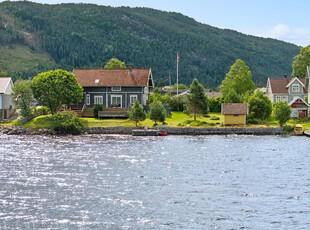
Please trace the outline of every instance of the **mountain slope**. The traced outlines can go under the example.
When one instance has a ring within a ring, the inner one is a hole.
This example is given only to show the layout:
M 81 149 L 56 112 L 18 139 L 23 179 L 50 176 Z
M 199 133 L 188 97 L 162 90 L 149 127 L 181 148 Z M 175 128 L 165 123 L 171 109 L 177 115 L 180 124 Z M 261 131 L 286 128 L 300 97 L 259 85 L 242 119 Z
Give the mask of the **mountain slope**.
M 155 80 L 168 78 L 169 71 L 175 80 L 176 64 L 176 52 L 180 53 L 179 74 L 179 81 L 189 85 L 194 77 L 204 84 L 213 87 L 220 85 L 231 65 L 240 57 L 250 68 L 255 82 L 266 82 L 267 77 L 280 77 L 284 74 L 290 74 L 293 57 L 299 52 L 299 48 L 295 45 L 272 39 L 266 39 L 242 34 L 235 31 L 220 29 L 199 23 L 192 19 L 177 13 L 171 13 L 145 8 L 132 8 L 124 7 L 116 8 L 86 4 L 72 4 L 46 5 L 27 2 L 5 2 L 0 3 L 0 48 L 5 51 L 11 51 L 22 46 L 26 47 L 34 52 L 49 58 L 43 64 L 34 59 L 37 68 L 29 72 L 24 71 L 17 72 L 25 77 L 33 76 L 35 71 L 41 71 L 57 67 L 69 70 L 76 68 L 95 68 L 106 63 L 110 59 L 115 57 L 136 68 L 151 67 Z M 18 75 L 11 69 L 7 69 L 0 64 L 0 69 L 8 71 L 12 75 Z

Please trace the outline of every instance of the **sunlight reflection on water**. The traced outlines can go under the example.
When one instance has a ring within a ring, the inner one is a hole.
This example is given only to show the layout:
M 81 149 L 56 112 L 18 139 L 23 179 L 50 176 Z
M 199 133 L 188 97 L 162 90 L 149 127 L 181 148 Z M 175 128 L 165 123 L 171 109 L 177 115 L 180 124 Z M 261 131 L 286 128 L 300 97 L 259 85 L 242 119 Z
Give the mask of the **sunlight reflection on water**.
M 1 135 L 0 141 L 0 229 L 76 228 L 115 229 L 139 229 L 143 228 L 166 229 L 216 229 L 238 228 L 259 229 L 310 229 L 309 211 L 310 193 L 310 157 L 308 153 L 310 145 L 307 138 L 301 137 L 249 136 L 179 136 L 157 137 L 139 137 L 112 135 L 76 136 L 62 137 L 12 136 Z

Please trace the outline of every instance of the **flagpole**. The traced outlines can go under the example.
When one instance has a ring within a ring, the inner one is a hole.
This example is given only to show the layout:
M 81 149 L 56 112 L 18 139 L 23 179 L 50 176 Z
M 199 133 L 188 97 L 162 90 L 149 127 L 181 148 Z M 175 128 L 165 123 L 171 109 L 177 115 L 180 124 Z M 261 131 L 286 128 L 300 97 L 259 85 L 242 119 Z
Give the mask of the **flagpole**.
M 177 54 L 177 96 L 178 94 L 178 70 L 179 56 L 177 52 Z

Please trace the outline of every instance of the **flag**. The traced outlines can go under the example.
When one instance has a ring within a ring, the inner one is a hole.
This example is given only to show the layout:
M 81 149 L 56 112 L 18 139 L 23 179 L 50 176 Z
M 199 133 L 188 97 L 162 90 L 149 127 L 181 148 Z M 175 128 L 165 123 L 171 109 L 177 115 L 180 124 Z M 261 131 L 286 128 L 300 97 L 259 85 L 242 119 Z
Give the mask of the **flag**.
M 179 55 L 177 55 L 177 56 L 177 60 L 179 63 L 180 59 Z

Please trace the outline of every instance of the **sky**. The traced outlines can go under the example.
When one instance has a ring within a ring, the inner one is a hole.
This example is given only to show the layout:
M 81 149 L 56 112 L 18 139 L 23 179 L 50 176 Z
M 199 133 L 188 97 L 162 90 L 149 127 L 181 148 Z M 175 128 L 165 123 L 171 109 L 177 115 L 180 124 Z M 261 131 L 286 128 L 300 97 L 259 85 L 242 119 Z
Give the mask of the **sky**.
M 101 5 L 106 5 L 116 7 L 120 6 L 141 7 L 146 7 L 166 11 L 177 12 L 195 19 L 196 21 L 216 27 L 235 30 L 242 33 L 256 36 L 273 38 L 295 44 L 303 47 L 310 45 L 310 0 L 33 0 L 31 1 L 50 4 L 65 3 L 91 3 Z

